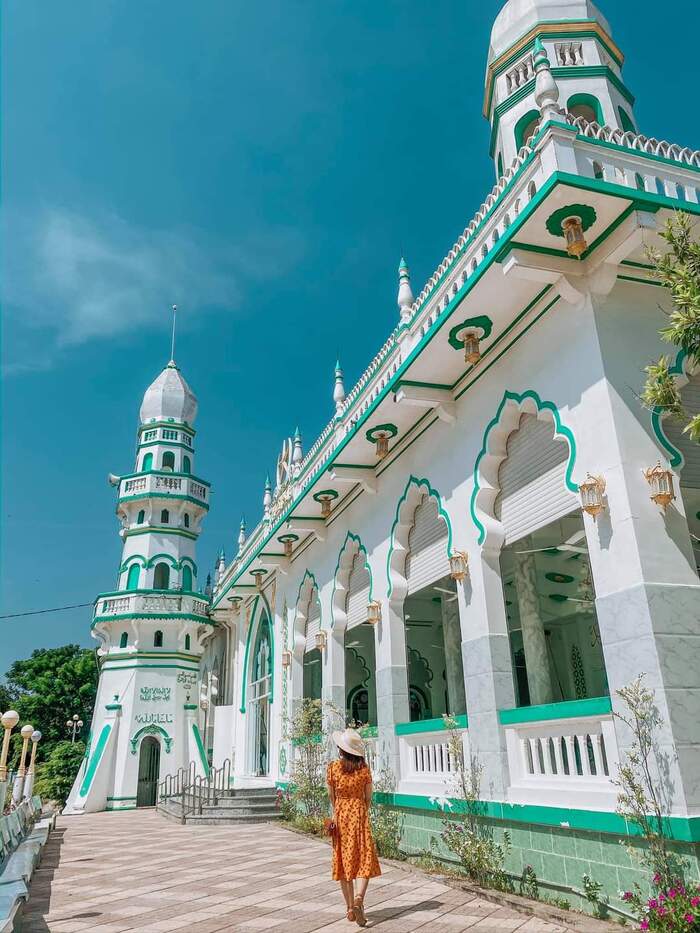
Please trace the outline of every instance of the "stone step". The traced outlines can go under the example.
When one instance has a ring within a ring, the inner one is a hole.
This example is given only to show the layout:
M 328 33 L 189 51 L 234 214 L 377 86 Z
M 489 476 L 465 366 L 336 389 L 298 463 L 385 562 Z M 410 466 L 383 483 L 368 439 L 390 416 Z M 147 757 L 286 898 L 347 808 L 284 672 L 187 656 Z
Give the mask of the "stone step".
M 233 797 L 219 797 L 214 805 L 226 809 L 230 809 L 234 810 L 243 807 L 267 807 L 276 808 L 276 795 L 267 796 L 259 795 L 254 797 L 242 796 Z M 211 806 L 211 804 L 205 804 L 205 806 Z
M 220 811 L 213 811 L 210 813 L 200 815 L 190 814 L 186 816 L 186 824 L 219 825 L 231 825 L 273 822 L 281 818 L 278 811 L 264 814 L 245 816 L 232 816 L 231 811 L 223 813 Z
M 235 807 L 226 807 L 219 804 L 208 804 L 202 806 L 202 813 L 218 813 L 224 815 L 229 815 L 231 819 L 236 819 L 243 816 L 252 816 L 270 814 L 276 816 L 280 813 L 275 806 L 264 803 L 253 803 L 249 804 L 241 804 Z

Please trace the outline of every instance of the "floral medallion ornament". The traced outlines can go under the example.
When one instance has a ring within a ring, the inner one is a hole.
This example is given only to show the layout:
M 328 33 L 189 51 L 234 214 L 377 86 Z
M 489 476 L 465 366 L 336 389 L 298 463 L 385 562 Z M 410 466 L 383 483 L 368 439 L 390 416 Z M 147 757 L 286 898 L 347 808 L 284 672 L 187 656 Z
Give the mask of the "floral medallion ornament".
M 285 776 L 287 765 L 287 755 L 286 748 L 283 744 L 280 749 L 279 758 L 279 766 L 280 774 Z

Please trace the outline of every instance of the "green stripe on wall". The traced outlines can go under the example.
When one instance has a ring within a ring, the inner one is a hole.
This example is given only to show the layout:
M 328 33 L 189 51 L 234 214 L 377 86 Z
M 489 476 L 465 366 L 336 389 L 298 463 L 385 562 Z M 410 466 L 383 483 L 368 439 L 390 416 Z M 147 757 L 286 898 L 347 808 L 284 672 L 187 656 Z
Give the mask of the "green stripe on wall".
M 600 697 L 515 708 L 499 711 L 499 721 L 504 725 L 519 723 L 605 715 L 610 714 L 612 710 L 612 704 L 609 696 Z

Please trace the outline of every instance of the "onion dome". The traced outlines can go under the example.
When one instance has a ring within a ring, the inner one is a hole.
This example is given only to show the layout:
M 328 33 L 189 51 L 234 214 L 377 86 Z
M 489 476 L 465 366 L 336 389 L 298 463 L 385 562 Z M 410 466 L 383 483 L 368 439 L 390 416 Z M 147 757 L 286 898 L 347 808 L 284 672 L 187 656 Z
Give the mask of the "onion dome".
M 186 422 L 191 425 L 195 421 L 198 407 L 196 397 L 174 362 L 172 360 L 146 391 L 140 410 L 140 420 L 142 424 L 155 420 L 167 420 L 171 419 L 178 422 Z
M 550 21 L 584 20 L 588 19 L 597 20 L 606 32 L 611 36 L 611 31 L 609 25 L 596 6 L 589 0 L 508 0 L 497 16 L 492 29 L 489 52 L 489 63 L 497 58 L 539 23 Z

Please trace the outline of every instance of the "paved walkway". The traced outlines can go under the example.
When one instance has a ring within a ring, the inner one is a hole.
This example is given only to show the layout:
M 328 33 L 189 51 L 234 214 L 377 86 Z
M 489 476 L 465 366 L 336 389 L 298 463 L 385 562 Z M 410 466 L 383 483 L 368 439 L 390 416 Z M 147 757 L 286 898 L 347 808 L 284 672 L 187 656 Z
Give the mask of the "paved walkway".
M 330 879 L 330 853 L 326 843 L 294 834 L 274 824 L 197 827 L 170 823 L 150 810 L 60 818 L 33 878 L 21 928 L 22 933 L 90 931 L 97 933 L 169 933 L 214 933 L 273 930 L 277 933 L 303 933 L 360 930 L 345 919 L 339 886 Z M 385 933 L 459 933 L 464 930 L 515 931 L 522 933 L 566 933 L 565 928 L 529 917 L 450 888 L 424 875 L 384 865 L 384 875 L 371 882 L 365 904 L 371 926 Z

